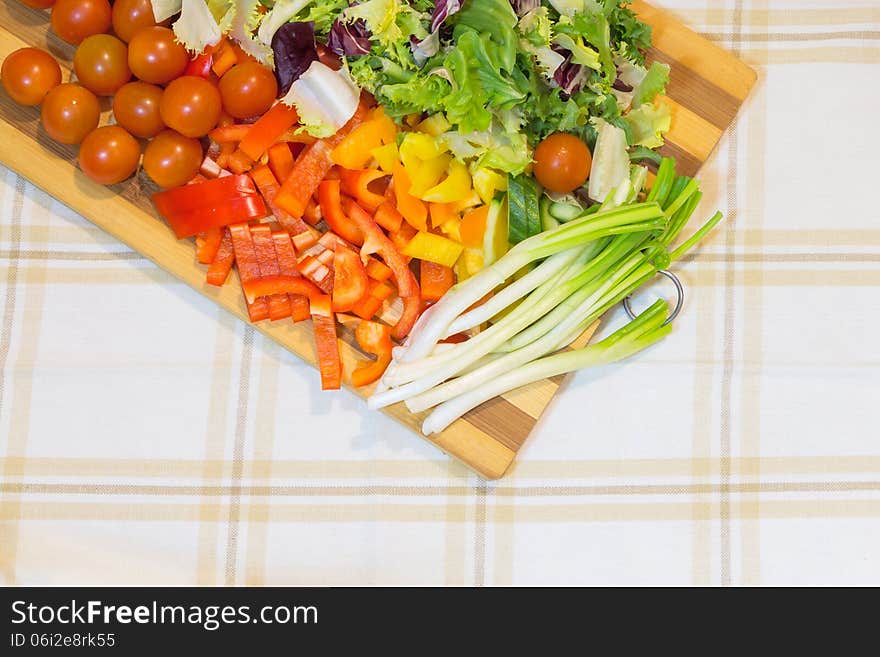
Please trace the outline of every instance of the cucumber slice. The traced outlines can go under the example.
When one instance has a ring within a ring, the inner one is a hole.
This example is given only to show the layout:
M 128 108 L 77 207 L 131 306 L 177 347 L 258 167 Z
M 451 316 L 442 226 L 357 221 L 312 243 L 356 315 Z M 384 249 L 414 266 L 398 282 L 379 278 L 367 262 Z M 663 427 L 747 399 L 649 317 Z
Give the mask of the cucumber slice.
M 574 204 L 559 202 L 551 202 L 549 209 L 549 214 L 561 223 L 565 223 L 574 219 L 582 215 L 584 211 L 582 207 Z
M 552 199 L 543 194 L 539 202 L 539 211 L 541 219 L 542 231 L 552 230 L 560 225 L 558 220 L 551 215 L 550 211 L 550 207 L 553 203 Z
M 508 235 L 508 210 L 507 195 L 501 199 L 497 198 L 490 203 L 483 240 L 483 266 L 487 267 L 493 263 L 509 250 Z

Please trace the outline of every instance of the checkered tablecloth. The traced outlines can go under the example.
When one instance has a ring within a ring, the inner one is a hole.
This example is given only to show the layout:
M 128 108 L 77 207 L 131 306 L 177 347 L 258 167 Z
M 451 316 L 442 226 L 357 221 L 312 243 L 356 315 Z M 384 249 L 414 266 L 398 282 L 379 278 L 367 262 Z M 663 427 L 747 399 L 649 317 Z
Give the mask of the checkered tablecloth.
M 346 392 L 321 393 L 316 372 L 9 171 L 0 172 L 0 584 L 824 584 L 880 584 L 880 254 L 880 130 L 880 8 L 876 0 L 661 0 L 659 4 L 756 67 L 760 79 L 739 120 L 699 176 L 705 193 L 699 216 L 720 208 L 728 218 L 703 249 L 678 269 L 689 291 L 685 310 L 668 340 L 627 364 L 580 373 L 569 382 L 528 441 L 510 475 L 498 482 L 484 482 Z

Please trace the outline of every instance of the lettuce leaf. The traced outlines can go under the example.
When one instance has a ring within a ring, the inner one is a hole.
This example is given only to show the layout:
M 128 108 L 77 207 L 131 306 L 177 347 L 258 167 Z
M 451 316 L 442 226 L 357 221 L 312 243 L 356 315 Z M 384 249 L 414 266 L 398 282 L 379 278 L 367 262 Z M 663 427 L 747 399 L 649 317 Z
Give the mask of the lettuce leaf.
M 350 78 L 345 68 L 335 71 L 318 61 L 314 61 L 305 72 L 292 85 L 288 93 L 280 101 L 296 108 L 302 122 L 304 131 L 315 137 L 322 138 L 333 135 L 355 114 L 359 101 L 359 90 Z
M 222 37 L 221 29 L 204 0 L 182 0 L 180 17 L 172 25 L 176 40 L 180 43 L 192 54 L 201 54 L 207 46 L 217 44 Z
M 663 135 L 671 128 L 671 115 L 669 107 L 666 103 L 660 102 L 656 103 L 645 103 L 625 114 L 624 119 L 629 126 L 631 134 L 630 144 L 634 146 L 645 146 L 649 148 L 656 148 L 664 144 Z
M 266 44 L 256 39 L 253 34 L 258 27 L 264 15 L 259 10 L 260 4 L 259 0 L 235 0 L 235 13 L 231 22 L 230 35 L 241 47 L 245 52 L 271 68 L 273 55 L 271 48 Z
M 576 13 L 571 16 L 561 16 L 556 28 L 557 34 L 564 34 L 574 38 L 581 38 L 598 52 L 601 69 L 608 83 L 612 83 L 616 78 L 616 67 L 612 55 L 610 25 L 604 13 L 597 6 L 587 11 Z
M 271 45 L 273 36 L 280 27 L 292 19 L 309 5 L 313 4 L 314 0 L 277 0 L 273 7 L 263 19 L 258 30 L 258 38 L 264 44 Z
M 442 134 L 438 139 L 460 161 L 475 161 L 471 169 L 491 168 L 517 175 L 523 172 L 532 163 L 525 135 L 520 132 L 510 132 L 495 123 L 489 130 L 466 133 L 455 130 Z
M 669 80 L 670 66 L 664 63 L 654 62 L 648 70 L 647 74 L 635 90 L 632 105 L 635 109 L 646 103 L 651 103 L 659 95 L 664 93 Z

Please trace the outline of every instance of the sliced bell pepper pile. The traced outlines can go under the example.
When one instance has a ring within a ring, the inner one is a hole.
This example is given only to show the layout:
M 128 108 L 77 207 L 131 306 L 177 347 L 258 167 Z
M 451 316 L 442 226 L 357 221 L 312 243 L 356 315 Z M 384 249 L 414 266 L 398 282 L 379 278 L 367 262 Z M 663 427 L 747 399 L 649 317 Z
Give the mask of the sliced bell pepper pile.
M 232 175 L 170 189 L 153 194 L 152 198 L 160 214 L 168 223 L 178 238 L 192 237 L 209 229 L 259 219 L 267 215 L 266 207 L 250 176 L 246 175 Z
M 313 325 L 318 363 L 323 390 L 340 389 L 342 369 L 336 330 L 336 321 L 332 311 L 331 299 L 329 295 L 320 294 L 310 299 L 310 308 Z
M 352 384 L 357 387 L 365 386 L 378 380 L 391 362 L 393 346 L 390 327 L 384 324 L 365 320 L 360 323 L 355 331 L 355 336 L 360 347 L 366 352 L 376 356 L 376 360 L 359 366 L 352 372 Z

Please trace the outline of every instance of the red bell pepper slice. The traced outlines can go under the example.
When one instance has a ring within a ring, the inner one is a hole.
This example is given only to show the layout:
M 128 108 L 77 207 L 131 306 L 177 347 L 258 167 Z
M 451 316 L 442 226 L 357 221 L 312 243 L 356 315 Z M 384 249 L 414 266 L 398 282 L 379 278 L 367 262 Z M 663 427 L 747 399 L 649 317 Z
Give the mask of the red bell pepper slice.
M 219 144 L 223 144 L 239 142 L 246 138 L 252 127 L 250 124 L 229 124 L 215 128 L 208 133 L 209 138 L 213 141 Z
M 277 180 L 268 166 L 261 164 L 253 169 L 250 174 L 257 186 L 265 202 L 278 222 L 290 233 L 295 235 L 309 230 L 308 225 L 301 219 L 296 219 L 292 217 L 278 206 L 275 200 L 279 189 Z
M 276 143 L 269 147 L 267 152 L 268 158 L 268 165 L 277 180 L 285 180 L 290 174 L 294 165 L 293 153 L 287 143 Z
M 323 180 L 318 187 L 318 199 L 320 204 L 322 216 L 332 231 L 348 241 L 358 245 L 363 244 L 364 239 L 363 233 L 353 221 L 347 217 L 342 208 L 342 200 L 340 192 L 340 180 Z
M 222 228 L 222 238 L 216 256 L 209 266 L 206 277 L 206 282 L 211 285 L 218 286 L 222 286 L 225 282 L 231 269 L 235 259 L 235 255 L 229 228 Z
M 374 258 L 369 258 L 366 267 L 367 275 L 372 279 L 380 282 L 388 280 L 392 274 L 392 270 L 386 265 Z
M 352 312 L 362 319 L 370 319 L 375 316 L 382 306 L 383 302 L 394 294 L 394 289 L 384 283 L 376 281 L 370 281 L 370 292 L 353 307 Z
M 191 237 L 209 229 L 258 219 L 267 216 L 266 207 L 249 175 L 232 175 L 183 186 L 155 193 L 152 198 L 160 214 L 168 223 L 178 238 Z
M 402 216 L 393 205 L 392 203 L 386 200 L 377 209 L 374 216 L 374 221 L 390 233 L 394 233 L 399 231 L 404 220 Z
M 310 307 L 313 324 L 319 368 L 323 390 L 340 389 L 342 369 L 336 332 L 336 323 L 332 310 L 332 303 L 329 295 L 319 295 L 311 299 Z
M 353 201 L 345 200 L 343 204 L 343 210 L 358 226 L 366 237 L 361 253 L 366 254 L 378 253 L 392 271 L 400 295 L 404 304 L 403 313 L 391 332 L 396 339 L 403 339 L 410 332 L 422 310 L 419 286 L 407 262 L 391 241 L 365 210 Z
M 297 269 L 297 263 L 296 254 L 289 235 L 284 229 L 272 232 L 281 275 L 289 277 L 296 277 L 300 275 Z M 308 298 L 302 295 L 287 294 L 290 308 L 290 315 L 294 322 L 302 321 L 310 317 L 309 302 Z
M 428 301 L 437 301 L 454 285 L 455 279 L 454 273 L 451 267 L 423 260 L 420 263 L 420 286 L 422 299 Z
M 209 229 L 201 233 L 196 236 L 196 260 L 201 264 L 209 264 L 213 262 L 219 249 L 223 233 L 220 227 Z
M 227 158 L 227 168 L 235 174 L 242 174 L 248 172 L 253 168 L 254 160 L 248 156 L 239 149 L 237 149 Z
M 313 229 L 296 234 L 292 234 L 291 238 L 297 253 L 302 253 L 313 246 L 318 243 L 318 233 Z
M 352 372 L 352 384 L 357 387 L 365 386 L 378 380 L 391 362 L 393 345 L 391 338 L 391 330 L 387 325 L 371 321 L 362 321 L 358 326 L 355 332 L 355 336 L 360 347 L 366 352 L 376 356 L 376 360 L 359 366 Z
M 230 226 L 229 231 L 235 253 L 235 258 L 243 291 L 245 292 L 245 300 L 250 321 L 255 323 L 267 319 L 269 315 L 269 305 L 267 299 L 248 296 L 246 285 L 260 279 L 261 274 L 255 248 L 248 224 L 242 223 Z
M 299 262 L 297 267 L 300 274 L 314 284 L 324 293 L 329 294 L 332 292 L 334 279 L 333 272 L 329 266 L 323 263 L 317 258 L 311 255 L 307 255 Z
M 293 216 L 298 218 L 302 217 L 309 200 L 315 192 L 322 181 L 333 166 L 330 154 L 333 149 L 349 133 L 367 117 L 367 105 L 362 101 L 352 118 L 334 135 L 307 146 L 298 157 L 290 174 L 284 181 L 277 197 L 277 201 L 280 207 Z
M 239 145 L 240 150 L 253 160 L 259 159 L 288 128 L 299 122 L 299 117 L 295 109 L 279 102 L 266 111 L 256 122 L 252 124 L 250 129 Z
M 261 278 L 280 276 L 281 271 L 275 247 L 275 242 L 270 228 L 266 223 L 250 227 L 255 250 L 261 273 Z M 289 317 L 291 312 L 288 294 L 274 294 L 267 297 L 269 316 L 270 320 L 275 321 Z
M 334 253 L 334 275 L 332 295 L 332 307 L 335 312 L 346 312 L 351 310 L 358 301 L 368 294 L 369 288 L 369 279 L 366 271 L 357 253 L 346 247 L 339 246 Z
M 323 217 L 323 215 L 319 204 L 314 197 L 309 200 L 303 215 L 303 220 L 310 225 L 313 226 L 317 225 Z
M 212 55 L 213 46 L 208 45 L 202 54 L 198 55 L 191 59 L 185 70 L 183 75 L 190 76 L 195 76 L 209 79 L 212 71 L 213 61 L 213 53 Z
M 360 205 L 369 211 L 376 211 L 386 200 L 385 196 L 370 190 L 369 186 L 372 182 L 388 177 L 388 173 L 375 169 L 351 170 L 340 167 L 340 178 L 343 191 L 356 199 Z

